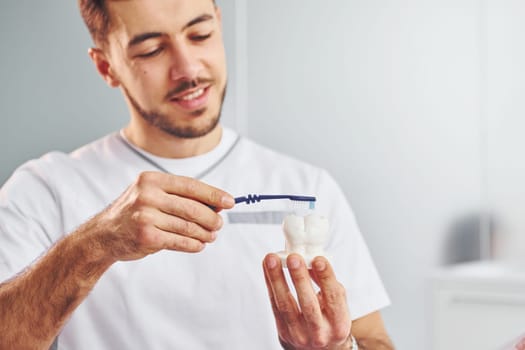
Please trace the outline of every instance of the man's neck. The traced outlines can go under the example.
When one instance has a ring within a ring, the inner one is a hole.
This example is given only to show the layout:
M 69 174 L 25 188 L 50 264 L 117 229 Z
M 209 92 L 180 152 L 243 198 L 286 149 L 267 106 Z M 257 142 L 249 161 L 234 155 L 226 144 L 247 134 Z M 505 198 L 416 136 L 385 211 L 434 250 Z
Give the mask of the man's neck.
M 215 148 L 220 142 L 222 135 L 222 128 L 219 124 L 209 133 L 201 137 L 195 138 L 182 138 L 171 135 L 155 127 L 145 128 L 141 128 L 130 123 L 124 130 L 124 134 L 128 141 L 134 145 L 154 155 L 165 158 L 186 158 L 200 155 L 208 152 Z

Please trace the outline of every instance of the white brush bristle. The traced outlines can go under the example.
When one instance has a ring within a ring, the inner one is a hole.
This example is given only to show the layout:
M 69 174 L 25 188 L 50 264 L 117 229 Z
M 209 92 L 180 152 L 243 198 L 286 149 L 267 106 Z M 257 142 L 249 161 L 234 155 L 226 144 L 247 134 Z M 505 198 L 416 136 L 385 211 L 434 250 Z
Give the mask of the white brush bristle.
M 294 214 L 300 216 L 305 216 L 314 211 L 315 209 L 315 202 L 311 201 L 302 201 L 290 200 L 291 204 L 290 205 L 290 211 Z

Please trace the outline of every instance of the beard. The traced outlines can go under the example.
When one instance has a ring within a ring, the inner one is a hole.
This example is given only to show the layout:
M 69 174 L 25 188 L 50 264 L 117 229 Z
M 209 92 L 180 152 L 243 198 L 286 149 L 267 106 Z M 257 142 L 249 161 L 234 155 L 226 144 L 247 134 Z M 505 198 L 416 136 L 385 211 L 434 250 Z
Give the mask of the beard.
M 170 135 L 180 138 L 190 139 L 194 138 L 198 138 L 206 135 L 215 129 L 219 122 L 225 97 L 226 95 L 227 86 L 225 86 L 222 91 L 218 112 L 203 126 L 199 127 L 191 126 L 181 126 L 169 116 L 154 109 L 150 110 L 144 109 L 131 94 L 127 88 L 123 87 L 124 92 L 133 107 L 143 119 L 151 125 Z M 179 93 L 194 86 L 195 82 L 187 82 L 168 93 L 167 98 L 172 95 Z M 194 111 L 190 114 L 197 116 L 201 115 L 206 112 L 206 108 Z

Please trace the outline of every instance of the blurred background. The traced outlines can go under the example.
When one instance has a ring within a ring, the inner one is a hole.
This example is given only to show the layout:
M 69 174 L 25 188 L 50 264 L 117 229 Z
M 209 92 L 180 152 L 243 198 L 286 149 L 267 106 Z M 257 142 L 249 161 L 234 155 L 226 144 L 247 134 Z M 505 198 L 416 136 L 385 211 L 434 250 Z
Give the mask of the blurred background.
M 393 303 L 384 312 L 385 321 L 398 349 L 496 349 L 525 331 L 525 181 L 525 112 L 525 2 L 518 0 L 341 0 L 321 1 L 289 0 L 220 0 L 231 81 L 223 115 L 224 123 L 259 142 L 328 169 L 339 182 L 351 204 Z M 17 166 L 50 150 L 68 151 L 124 126 L 129 117 L 120 91 L 108 88 L 98 75 L 87 54 L 91 41 L 73 1 L 40 2 L 21 0 L 0 2 L 0 162 L 0 183 L 4 182 Z

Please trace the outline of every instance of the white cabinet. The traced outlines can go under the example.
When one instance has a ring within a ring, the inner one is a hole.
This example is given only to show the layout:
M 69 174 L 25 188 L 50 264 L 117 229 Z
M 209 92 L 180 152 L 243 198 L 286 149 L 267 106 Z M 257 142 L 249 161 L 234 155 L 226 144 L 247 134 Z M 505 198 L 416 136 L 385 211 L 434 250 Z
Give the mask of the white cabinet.
M 521 334 L 525 334 L 525 266 L 520 267 L 504 263 L 494 262 L 480 262 L 478 263 L 464 264 L 441 270 L 433 276 L 432 296 L 433 310 L 433 340 L 434 350 L 498 350 Z

